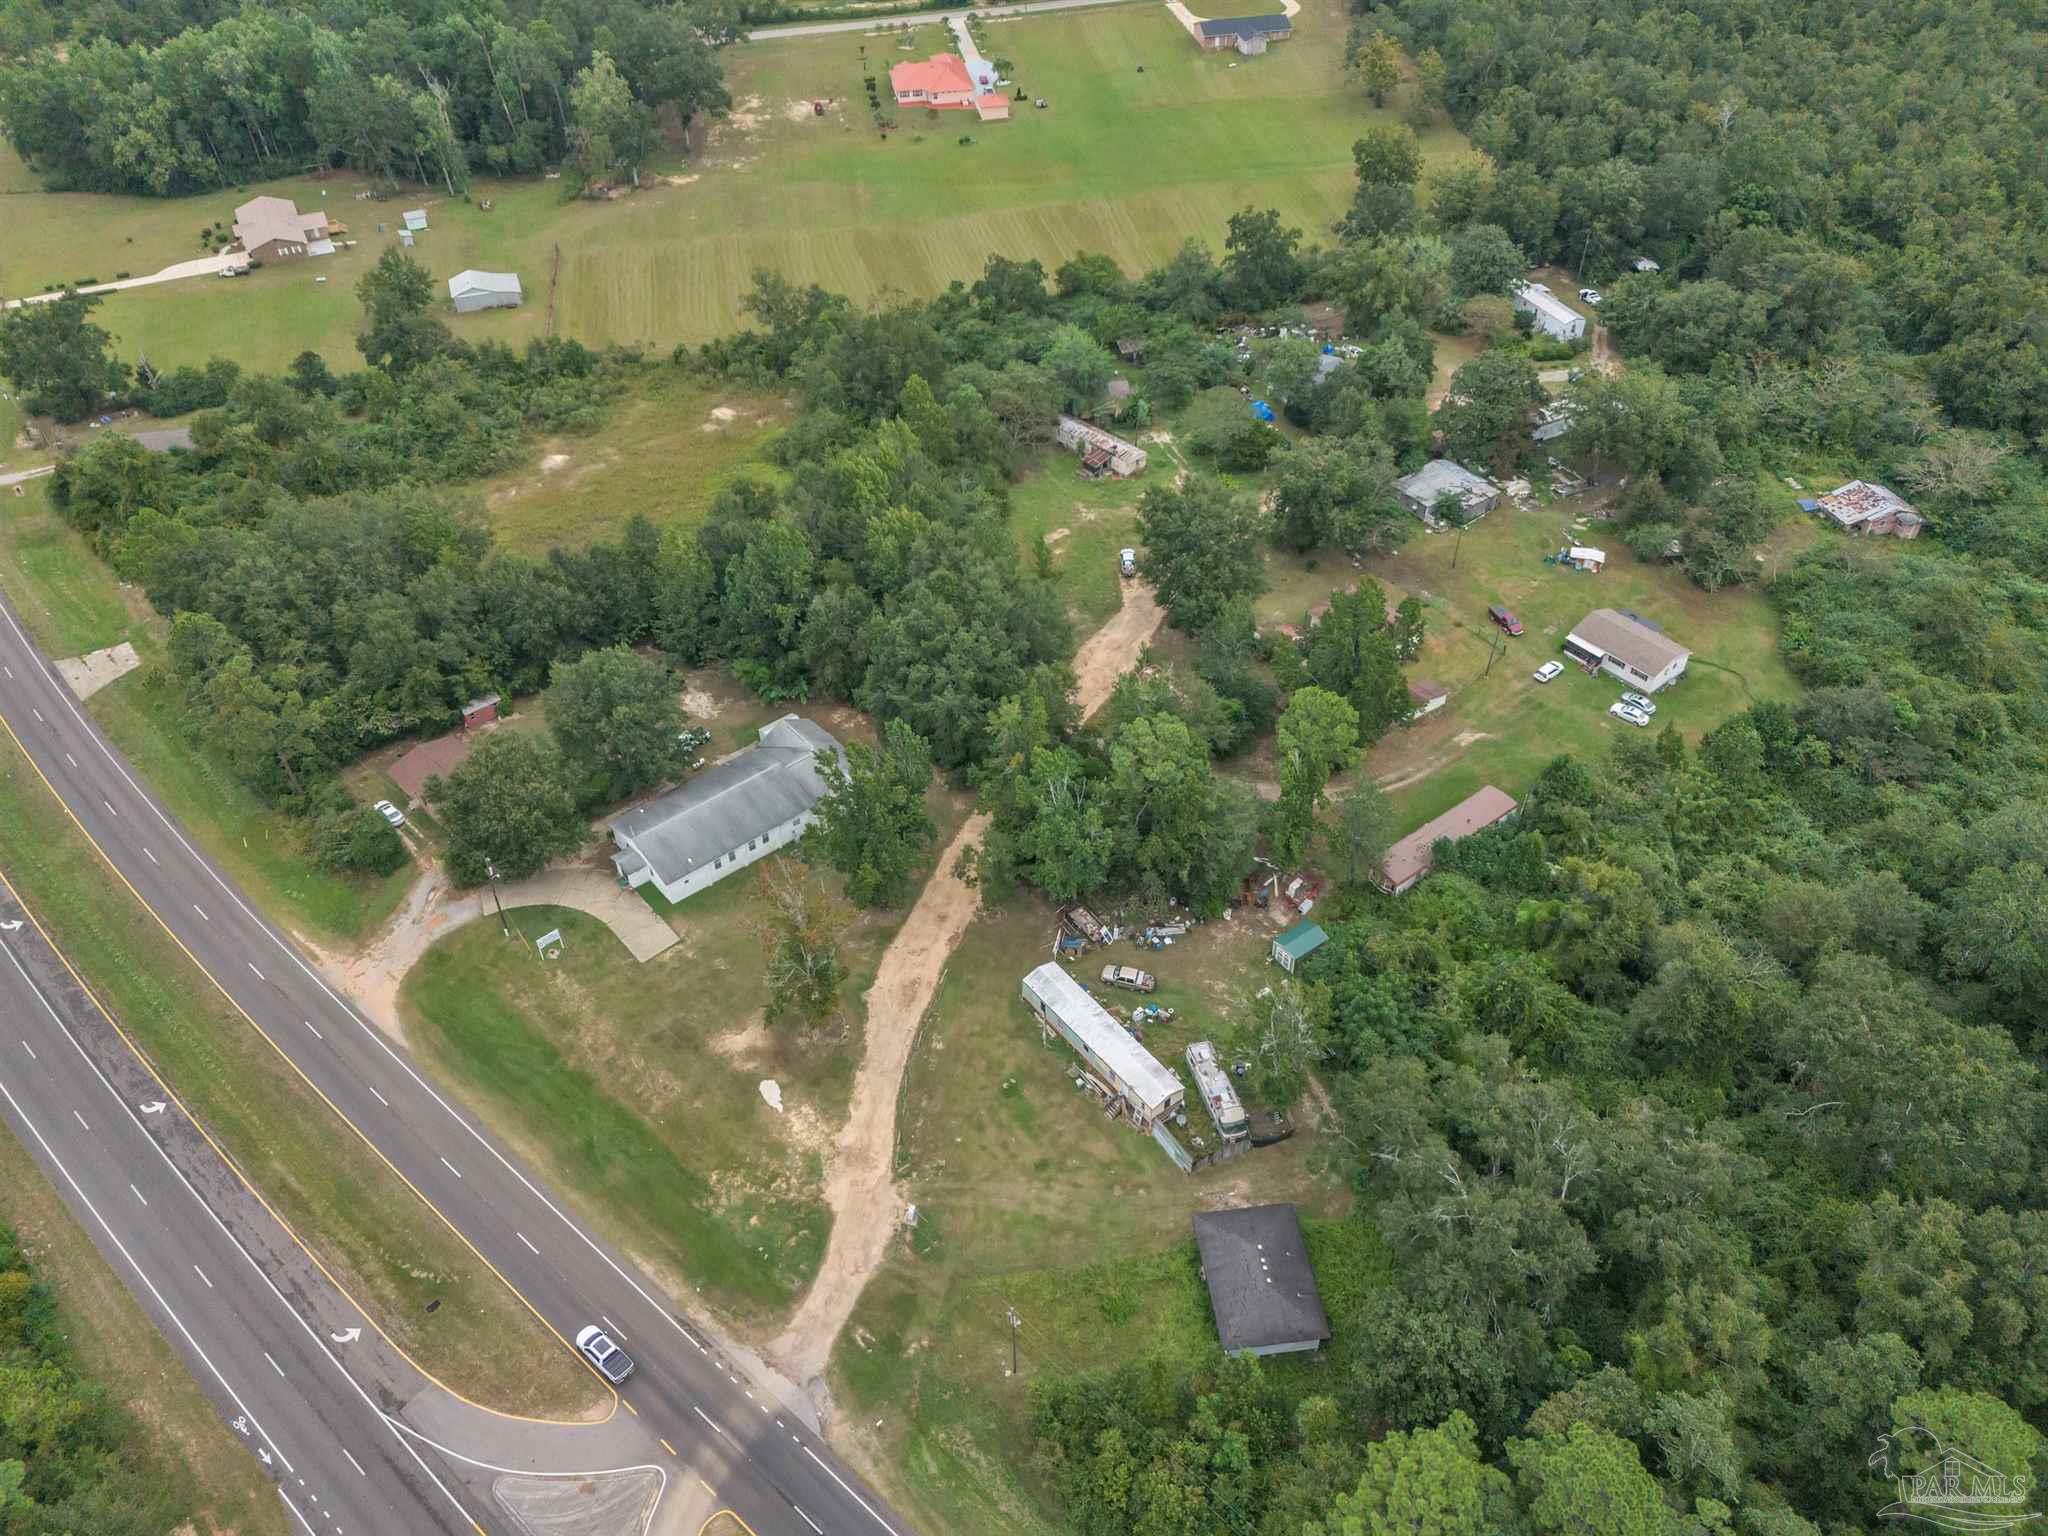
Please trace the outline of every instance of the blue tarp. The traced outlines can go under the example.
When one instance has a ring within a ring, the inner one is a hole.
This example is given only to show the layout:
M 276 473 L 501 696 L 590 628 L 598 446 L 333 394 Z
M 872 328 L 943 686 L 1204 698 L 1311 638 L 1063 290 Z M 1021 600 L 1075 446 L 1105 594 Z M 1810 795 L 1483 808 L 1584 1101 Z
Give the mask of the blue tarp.
M 1820 511 L 1817 501 L 1801 497 L 1797 502 L 1799 509 L 1809 514 Z
M 1275 420 L 1275 413 L 1272 407 L 1266 402 L 1262 400 L 1255 400 L 1252 404 L 1252 413 L 1259 421 L 1270 423 Z

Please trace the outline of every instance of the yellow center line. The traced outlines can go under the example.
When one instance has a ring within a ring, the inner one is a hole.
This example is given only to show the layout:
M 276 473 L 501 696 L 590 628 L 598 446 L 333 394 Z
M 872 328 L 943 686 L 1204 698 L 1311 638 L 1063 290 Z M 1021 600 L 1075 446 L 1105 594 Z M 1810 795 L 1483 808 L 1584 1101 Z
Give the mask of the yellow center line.
M 665 1437 L 658 1437 L 659 1442 L 668 1453 L 672 1456 L 678 1456 L 676 1449 Z
M 699 1478 L 700 1485 L 710 1497 L 716 1498 L 716 1492 L 709 1483 Z
M 619 1400 L 626 1409 L 635 1416 L 638 1416 L 637 1411 L 629 1401 L 621 1397 Z

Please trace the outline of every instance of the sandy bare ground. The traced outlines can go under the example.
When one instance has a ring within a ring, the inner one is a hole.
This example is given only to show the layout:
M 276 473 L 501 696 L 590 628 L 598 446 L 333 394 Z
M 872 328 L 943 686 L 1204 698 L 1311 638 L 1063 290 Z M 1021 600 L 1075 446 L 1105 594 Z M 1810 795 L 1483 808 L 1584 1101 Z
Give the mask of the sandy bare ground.
M 1080 718 L 1085 720 L 1108 701 L 1118 676 L 1135 662 L 1141 650 L 1148 644 L 1164 622 L 1165 614 L 1149 586 L 1136 581 L 1124 583 L 1122 608 L 1081 645 L 1074 662 Z
M 980 840 L 988 817 L 975 814 L 961 827 L 881 961 L 867 996 L 866 1047 L 856 1078 L 848 1117 L 826 1171 L 824 1195 L 834 1220 L 820 1273 L 789 1324 L 768 1350 L 772 1360 L 823 1402 L 822 1380 L 833 1344 L 846 1324 L 867 1282 L 885 1259 L 906 1203 L 893 1175 L 896 1101 L 920 1021 L 931 1005 L 948 959 L 975 913 L 979 895 L 957 876 L 961 855 Z M 1148 586 L 1126 582 L 1121 610 L 1082 645 L 1075 661 L 1079 707 L 1084 720 L 1107 702 L 1116 680 L 1158 630 L 1165 616 Z

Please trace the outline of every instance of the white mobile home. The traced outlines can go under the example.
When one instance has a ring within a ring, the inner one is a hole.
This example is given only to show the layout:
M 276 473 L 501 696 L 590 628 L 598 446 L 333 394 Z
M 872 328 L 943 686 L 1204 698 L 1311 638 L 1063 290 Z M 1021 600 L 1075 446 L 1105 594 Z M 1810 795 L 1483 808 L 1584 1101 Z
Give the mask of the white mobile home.
M 1683 675 L 1691 653 L 1640 616 L 1620 610 L 1602 609 L 1589 613 L 1565 638 L 1563 651 L 1589 671 L 1604 671 L 1644 693 L 1654 693 Z
M 1585 318 L 1554 295 L 1545 284 L 1524 282 L 1516 286 L 1512 299 L 1513 309 L 1530 314 L 1535 329 L 1559 341 L 1572 342 L 1584 337 L 1586 323 Z
M 1061 966 L 1050 962 L 1038 966 L 1022 980 L 1022 995 L 1026 1004 L 1046 1028 L 1058 1034 L 1079 1053 L 1090 1070 L 1118 1097 L 1134 1126 L 1148 1130 L 1159 1120 L 1183 1108 L 1185 1091 L 1180 1078 L 1157 1060 Z

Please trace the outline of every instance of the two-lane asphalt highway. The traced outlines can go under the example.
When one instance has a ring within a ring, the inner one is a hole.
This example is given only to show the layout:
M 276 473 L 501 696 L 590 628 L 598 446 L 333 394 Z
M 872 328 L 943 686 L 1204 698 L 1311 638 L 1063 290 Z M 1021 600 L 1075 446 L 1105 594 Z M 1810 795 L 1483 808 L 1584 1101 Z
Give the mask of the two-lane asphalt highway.
M 623 1401 L 675 1455 L 678 1472 L 716 1466 L 717 1494 L 763 1536 L 857 1533 L 861 1536 L 908 1536 L 909 1527 L 802 1423 L 665 1302 L 658 1290 L 429 1082 L 405 1054 L 330 989 L 293 943 L 263 918 L 164 810 L 82 710 L 0 597 L 0 719 L 112 868 L 255 1028 L 561 1339 L 564 1349 L 581 1325 L 605 1319 L 641 1366 L 622 1391 Z
M 332 1350 L 300 1317 L 164 1148 L 163 1140 L 189 1129 L 120 1044 L 15 902 L 0 888 L 0 1113 L 195 1372 L 231 1427 L 277 1479 L 281 1494 L 305 1531 L 328 1535 L 473 1530 L 461 1502 L 343 1369 Z

